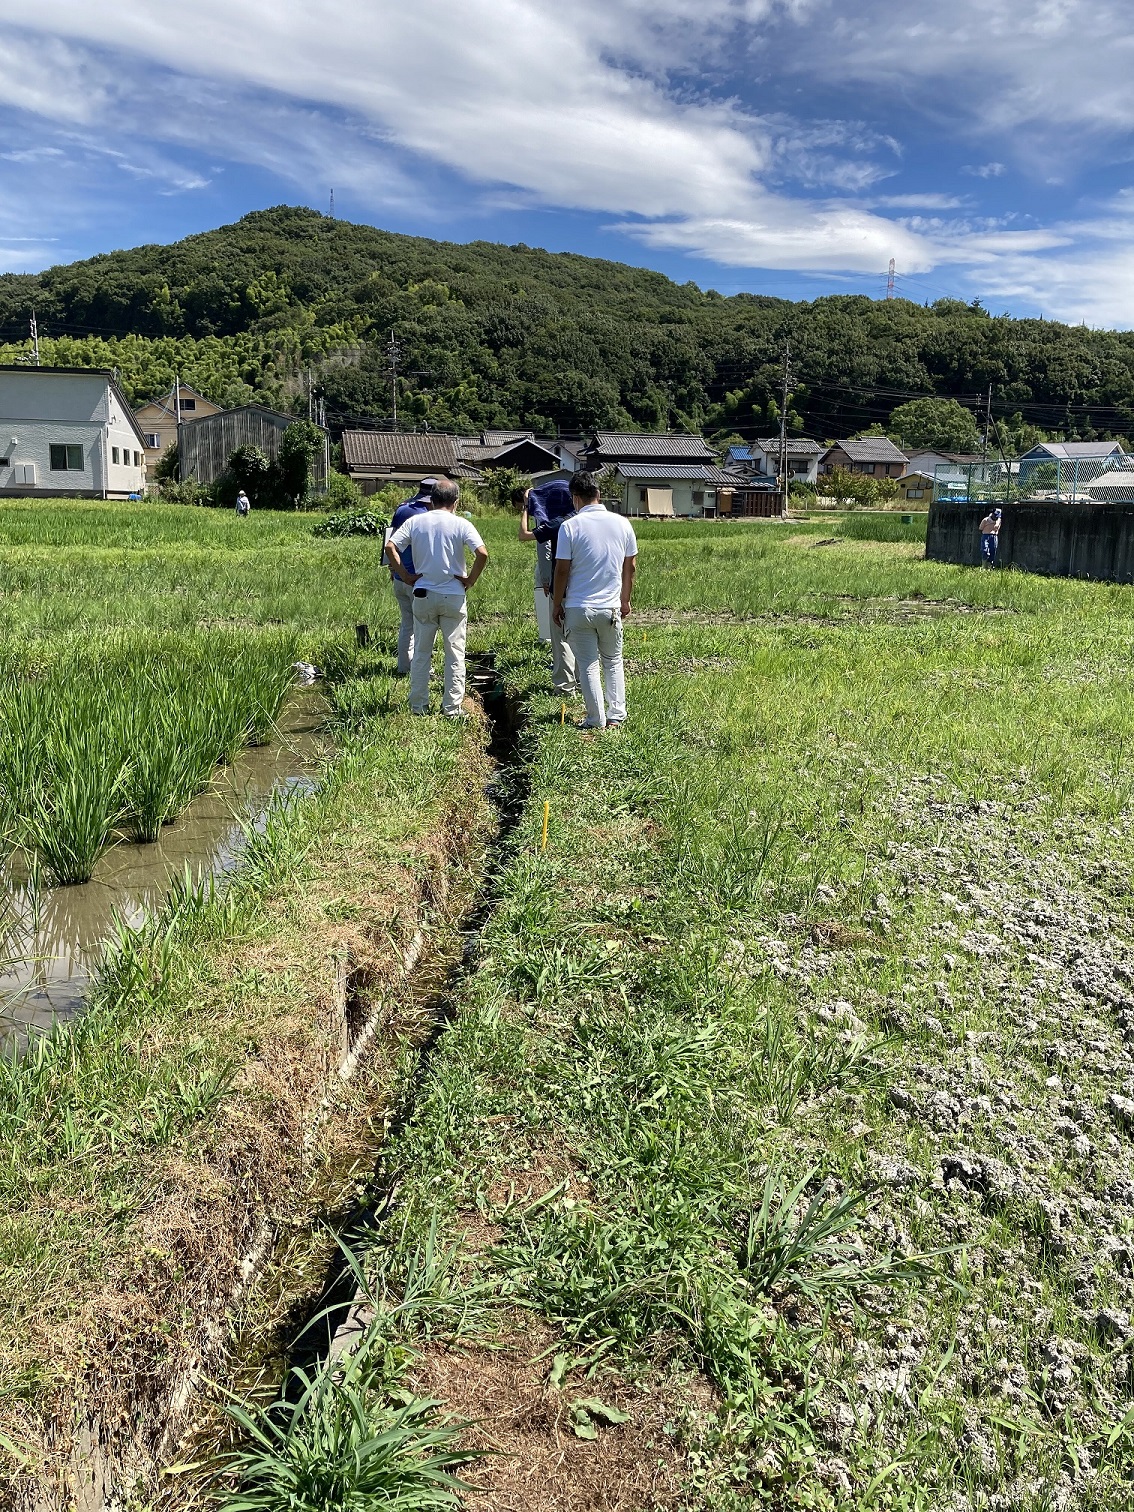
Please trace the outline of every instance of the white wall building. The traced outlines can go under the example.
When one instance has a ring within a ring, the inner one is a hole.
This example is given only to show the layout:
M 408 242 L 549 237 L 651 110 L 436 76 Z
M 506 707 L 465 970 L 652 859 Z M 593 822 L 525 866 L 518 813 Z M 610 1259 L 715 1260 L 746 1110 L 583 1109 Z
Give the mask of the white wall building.
M 145 489 L 145 438 L 112 374 L 105 370 L 0 365 L 0 496 L 125 498 Z

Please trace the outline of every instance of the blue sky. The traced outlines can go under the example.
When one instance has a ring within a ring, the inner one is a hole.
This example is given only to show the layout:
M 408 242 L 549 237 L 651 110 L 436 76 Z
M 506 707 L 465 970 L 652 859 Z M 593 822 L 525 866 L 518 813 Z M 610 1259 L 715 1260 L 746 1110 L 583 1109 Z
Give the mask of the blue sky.
M 529 243 L 645 264 L 729 293 L 744 289 L 803 298 L 842 290 L 881 295 L 889 257 L 897 259 L 899 291 L 911 298 L 979 297 L 992 309 L 1134 328 L 1134 93 L 1126 84 L 1134 51 L 1134 8 L 1102 0 L 824 0 L 384 0 L 199 0 L 185 9 L 139 0 L 0 0 L 0 269 L 34 269 L 138 242 L 171 240 L 282 201 L 325 208 L 333 186 L 339 216 L 427 236 Z

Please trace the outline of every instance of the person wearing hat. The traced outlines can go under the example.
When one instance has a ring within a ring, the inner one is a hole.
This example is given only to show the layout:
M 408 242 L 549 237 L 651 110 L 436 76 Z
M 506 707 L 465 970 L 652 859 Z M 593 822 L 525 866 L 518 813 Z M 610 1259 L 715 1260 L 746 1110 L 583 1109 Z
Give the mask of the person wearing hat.
M 410 674 L 414 645 L 413 586 L 399 575 L 387 556 L 393 592 L 398 605 L 400 618 L 395 676 L 404 677 Z M 391 536 L 407 521 L 432 508 L 432 491 L 438 480 L 429 476 L 419 483 L 417 493 L 395 510 L 386 538 L 387 545 Z M 408 577 L 415 573 L 412 553 L 408 546 L 400 559 Z
M 547 608 L 548 634 L 552 655 L 552 684 L 554 693 L 564 698 L 576 698 L 578 690 L 574 655 L 561 626 L 550 614 L 550 601 L 553 589 L 555 554 L 560 528 L 564 522 L 575 515 L 575 505 L 566 481 L 557 480 L 516 492 L 512 500 L 521 506 L 519 537 L 522 542 L 534 541 L 536 549 L 535 573 L 538 627 L 540 620 L 538 600 L 542 597 Z
M 998 507 L 990 511 L 979 523 L 982 565 L 995 567 L 997 561 L 998 541 L 1002 518 L 1002 510 Z

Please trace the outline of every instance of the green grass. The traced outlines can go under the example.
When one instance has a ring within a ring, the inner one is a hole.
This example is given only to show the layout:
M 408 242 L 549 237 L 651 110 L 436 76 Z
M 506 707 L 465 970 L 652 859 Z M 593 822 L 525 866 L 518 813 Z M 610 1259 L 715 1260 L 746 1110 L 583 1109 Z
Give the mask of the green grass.
M 533 1325 L 551 1391 L 620 1404 L 629 1421 L 580 1409 L 585 1432 L 635 1434 L 637 1396 L 664 1394 L 691 1505 L 877 1509 L 1126 1508 L 1134 1421 L 1129 1339 L 1099 1323 L 1100 1309 L 1132 1312 L 1130 1138 L 1107 1098 L 1134 1095 L 1126 986 L 1134 975 L 1132 590 L 929 564 L 901 520 L 851 516 L 806 522 L 642 525 L 638 609 L 627 626 L 631 720 L 622 735 L 586 742 L 560 723 L 531 634 L 531 558 L 506 518 L 483 524 L 493 561 L 471 600 L 471 643 L 493 650 L 527 720 L 520 748 L 531 796 L 495 875 L 495 904 L 408 1123 L 383 1154 L 401 1220 L 372 1237 L 364 1261 L 382 1324 L 342 1391 L 321 1374 L 303 1413 L 245 1421 L 245 1505 L 284 1506 L 301 1462 L 311 1508 L 342 1503 L 341 1465 L 389 1430 L 405 1470 L 467 1442 L 397 1417 L 426 1344 L 499 1349 Z M 81 507 L 9 514 L 0 619 L 10 660 L 77 656 L 92 632 L 205 637 L 229 626 L 255 646 L 278 636 L 334 673 L 331 699 L 347 755 L 324 798 L 278 820 L 229 900 L 180 898 L 151 934 L 119 941 L 94 1014 L 43 1046 L 0 1085 L 0 1204 L 13 1348 L 0 1362 L 0 1392 L 35 1403 L 57 1388 L 61 1363 L 33 1328 L 41 1295 L 86 1297 L 142 1232 L 155 1151 L 200 1152 L 221 1125 L 238 1070 L 278 1014 L 310 1014 L 314 977 L 270 952 L 303 937 L 307 897 L 325 919 L 358 918 L 367 890 L 349 886 L 362 847 L 372 888 L 410 868 L 431 826 L 462 830 L 449 793 L 472 735 L 406 719 L 404 686 L 388 676 L 393 605 L 371 541 L 315 541 L 305 519 L 252 517 L 238 536 L 224 517 L 174 510 Z M 419 1327 L 405 1305 L 436 1246 L 448 1254 L 449 1298 Z M 351 645 L 356 620 L 377 632 L 377 650 L 359 662 Z M 1086 1130 L 1085 1154 L 1057 1124 Z

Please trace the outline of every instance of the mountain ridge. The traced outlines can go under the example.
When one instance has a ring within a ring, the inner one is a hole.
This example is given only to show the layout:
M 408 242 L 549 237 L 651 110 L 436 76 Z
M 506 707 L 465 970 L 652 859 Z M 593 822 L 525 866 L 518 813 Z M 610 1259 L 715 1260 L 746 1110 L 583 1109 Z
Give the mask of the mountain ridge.
M 0 361 L 27 356 L 27 318 L 35 308 L 46 362 L 117 367 L 130 400 L 139 404 L 180 377 L 223 404 L 256 401 L 304 410 L 309 369 L 334 420 L 383 419 L 391 407 L 386 345 L 393 330 L 400 346 L 399 411 L 406 424 L 458 431 L 520 425 L 544 431 L 596 428 L 684 429 L 749 438 L 778 428 L 783 352 L 790 340 L 796 382 L 788 416 L 791 431 L 832 438 L 886 422 L 892 409 L 913 396 L 951 397 L 976 410 L 991 384 L 1002 439 L 1022 446 L 1041 434 L 1073 439 L 1134 436 L 1134 334 L 987 314 L 980 306 L 947 299 L 928 306 L 837 294 L 798 303 L 754 292 L 727 296 L 617 261 L 488 242 L 453 243 L 335 220 L 303 207 L 279 206 L 168 245 L 149 243 L 30 274 L 0 275 Z

